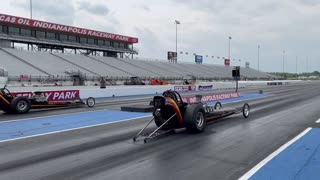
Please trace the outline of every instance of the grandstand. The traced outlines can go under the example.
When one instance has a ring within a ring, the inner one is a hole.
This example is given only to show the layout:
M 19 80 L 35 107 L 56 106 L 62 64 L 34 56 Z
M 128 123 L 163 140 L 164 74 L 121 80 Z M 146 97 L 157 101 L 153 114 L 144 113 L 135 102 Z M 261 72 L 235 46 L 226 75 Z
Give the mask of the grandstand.
M 103 77 L 108 80 L 117 81 L 119 85 L 131 77 L 139 77 L 143 80 L 158 79 L 168 80 L 169 82 L 173 82 L 190 78 L 194 78 L 200 80 L 230 80 L 232 79 L 231 75 L 232 67 L 208 64 L 172 63 L 165 61 L 152 61 L 133 59 L 126 59 L 110 57 L 72 54 L 17 50 L 19 49 L 0 48 L 0 62 L 3 68 L 8 71 L 9 81 L 35 81 L 39 82 L 46 78 L 46 82 L 51 81 L 72 81 L 76 78 L 81 78 L 81 81 L 86 82 L 92 81 L 95 85 L 101 77 Z M 261 79 L 268 80 L 274 78 L 274 76 L 248 68 L 242 68 L 241 73 L 242 79 L 246 79 L 250 80 Z
M 218 80 L 232 80 L 231 73 L 232 67 L 205 64 L 175 63 L 170 63 L 166 61 L 152 61 L 133 59 L 133 55 L 138 53 L 137 49 L 132 46 L 138 42 L 138 38 L 86 29 L 19 17 L 4 14 L 0 14 L 0 62 L 3 68 L 8 71 L 8 75 L 9 83 L 16 84 L 48 84 L 59 81 L 66 85 L 97 85 L 103 77 L 109 84 L 122 84 L 132 77 L 138 77 L 145 81 L 156 79 L 166 80 L 172 83 L 182 82 L 186 79 L 194 79 L 207 81 Z M 263 79 L 268 80 L 276 77 L 271 75 L 251 69 L 246 68 L 242 68 L 241 73 L 243 79 Z M 16 43 L 25 45 L 28 51 L 16 49 Z
M 138 42 L 138 38 L 93 30 L 70 26 L 41 21 L 37 20 L 14 16 L 4 14 L 0 14 L 0 47 L 8 47 L 6 48 L 15 47 L 15 43 L 22 43 L 27 45 L 28 50 L 33 50 L 35 49 L 40 51 L 44 50 L 65 52 L 66 49 L 72 50 L 76 53 L 83 53 L 95 55 L 99 52 L 102 52 L 104 56 L 115 57 L 134 56 L 132 55 L 138 53 L 137 49 L 132 46 Z

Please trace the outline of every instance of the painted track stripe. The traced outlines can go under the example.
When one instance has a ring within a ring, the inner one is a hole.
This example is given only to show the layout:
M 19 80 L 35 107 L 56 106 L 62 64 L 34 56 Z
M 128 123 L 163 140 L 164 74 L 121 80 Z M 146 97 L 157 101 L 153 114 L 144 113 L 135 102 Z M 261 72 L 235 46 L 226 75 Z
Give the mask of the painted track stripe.
M 50 132 L 46 133 L 39 134 L 28 136 L 11 139 L 5 140 L 0 141 L 0 143 L 5 142 L 13 141 L 17 140 L 30 138 L 35 137 L 47 135 L 60 133 L 63 132 L 71 131 L 76 130 L 82 129 L 95 127 L 104 125 L 113 124 L 115 123 L 128 121 L 144 118 L 150 117 L 153 115 L 149 115 L 140 117 L 134 118 L 132 118 L 121 120 L 110 122 L 98 124 L 86 126 L 75 128 L 68 129 L 57 131 Z
M 308 128 L 306 129 L 294 138 L 285 144 L 268 156 L 263 160 L 246 173 L 241 177 L 237 180 L 247 180 L 251 177 L 260 169 L 275 157 L 292 144 L 308 133 L 312 128 Z
M 102 109 L 100 110 L 86 111 L 78 112 L 68 113 L 62 114 L 58 114 L 45 116 L 33 117 L 29 118 L 25 118 L 13 120 L 0 121 L 0 124 L 5 123 L 17 122 L 22 121 L 30 120 L 39 119 L 45 118 L 56 117 L 68 115 L 80 114 L 87 113 L 98 112 L 102 111 L 106 111 L 108 109 Z
M 320 119 L 319 119 L 316 121 L 314 122 L 318 124 L 320 123 Z

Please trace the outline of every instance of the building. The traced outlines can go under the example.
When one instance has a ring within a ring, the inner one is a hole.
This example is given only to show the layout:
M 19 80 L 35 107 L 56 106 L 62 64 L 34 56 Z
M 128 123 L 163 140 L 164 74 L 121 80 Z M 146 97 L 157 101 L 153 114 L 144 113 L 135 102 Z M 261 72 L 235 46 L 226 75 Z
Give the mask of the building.
M 35 48 L 39 50 L 54 51 L 52 50 L 64 52 L 66 49 L 74 51 L 74 53 L 88 54 L 95 55 L 98 51 L 104 55 L 102 56 L 115 57 L 133 57 L 133 54 L 138 54 L 138 50 L 132 46 L 138 42 L 138 38 L 115 34 L 70 26 L 47 22 L 31 19 L 3 14 L 0 14 L 0 47 L 7 48 L 13 48 L 16 43 L 22 43 L 27 45 L 28 50 L 30 49 L 34 50 Z

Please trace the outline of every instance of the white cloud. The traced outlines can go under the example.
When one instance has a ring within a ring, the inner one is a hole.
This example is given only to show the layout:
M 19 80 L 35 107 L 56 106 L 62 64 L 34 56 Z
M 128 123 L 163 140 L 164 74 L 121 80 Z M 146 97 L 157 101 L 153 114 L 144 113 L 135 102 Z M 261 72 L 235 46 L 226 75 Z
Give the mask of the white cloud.
M 88 13 L 100 16 L 105 15 L 107 15 L 109 12 L 109 10 L 107 6 L 103 4 L 94 4 L 90 2 L 86 1 L 80 1 L 78 5 L 78 9 L 87 11 Z
M 62 22 L 65 24 L 73 24 L 73 22 L 75 18 L 75 8 L 72 2 L 73 1 L 57 0 L 44 1 L 42 0 L 33 0 L 32 7 L 33 17 L 39 19 L 57 23 Z M 28 0 L 16 0 L 14 1 L 10 1 L 11 8 L 14 9 L 18 9 L 22 10 L 23 14 L 28 13 L 27 17 L 29 17 L 30 11 L 30 5 Z

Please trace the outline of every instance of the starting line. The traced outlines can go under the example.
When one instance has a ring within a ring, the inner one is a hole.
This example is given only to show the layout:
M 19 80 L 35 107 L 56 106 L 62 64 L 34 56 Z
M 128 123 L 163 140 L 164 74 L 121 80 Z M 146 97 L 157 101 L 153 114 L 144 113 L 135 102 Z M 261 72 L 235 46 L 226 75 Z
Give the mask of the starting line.
M 318 180 L 320 176 L 320 140 L 320 129 L 316 128 L 308 128 L 293 139 L 281 147 L 258 164 L 248 172 L 242 176 L 239 180 L 265 180 L 269 179 L 276 180 L 284 180 L 301 179 Z
M 124 121 L 128 121 L 151 116 L 151 113 L 143 113 L 127 112 L 111 110 L 98 110 L 100 111 L 85 112 L 75 113 L 60 115 L 56 115 L 44 117 L 40 117 L 8 121 L 0 122 L 0 142 L 12 141 L 15 140 L 33 137 L 57 133 L 79 129 L 81 129 L 109 124 Z M 270 95 L 264 94 L 243 94 L 238 98 L 229 99 L 220 101 L 223 104 L 237 102 L 266 97 Z M 213 104 L 216 102 L 212 102 L 209 104 Z

